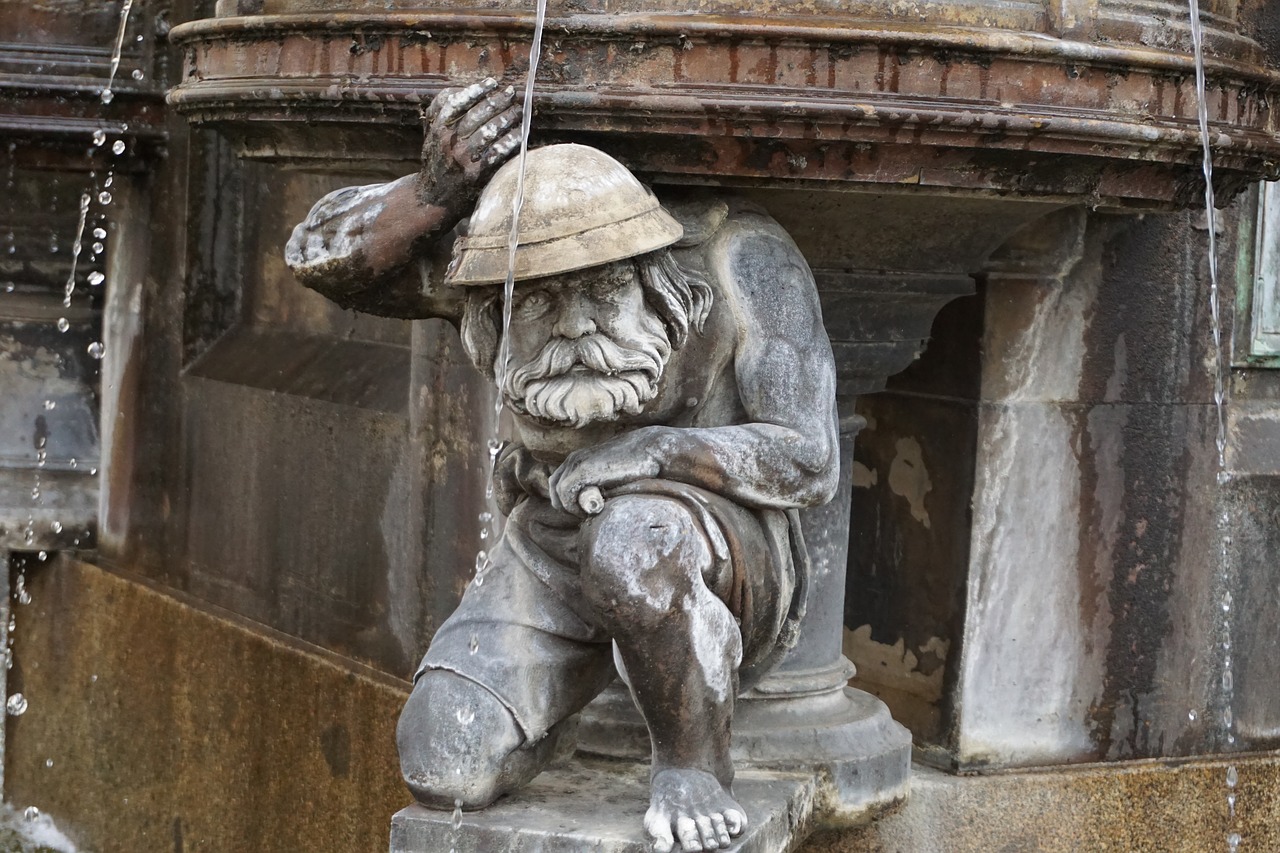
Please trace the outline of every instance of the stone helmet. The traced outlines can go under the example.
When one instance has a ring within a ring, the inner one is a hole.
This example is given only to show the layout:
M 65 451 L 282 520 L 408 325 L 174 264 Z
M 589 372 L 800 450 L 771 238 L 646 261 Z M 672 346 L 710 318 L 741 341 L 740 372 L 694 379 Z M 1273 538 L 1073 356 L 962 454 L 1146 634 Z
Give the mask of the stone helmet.
M 576 144 L 557 144 L 528 151 L 515 271 L 516 280 L 561 274 L 637 256 L 675 244 L 682 237 L 683 227 L 664 210 L 651 191 L 614 158 L 594 148 Z M 445 283 L 452 285 L 488 285 L 506 281 L 512 209 L 518 178 L 518 158 L 512 158 L 497 171 L 481 193 L 465 234 L 457 240 Z

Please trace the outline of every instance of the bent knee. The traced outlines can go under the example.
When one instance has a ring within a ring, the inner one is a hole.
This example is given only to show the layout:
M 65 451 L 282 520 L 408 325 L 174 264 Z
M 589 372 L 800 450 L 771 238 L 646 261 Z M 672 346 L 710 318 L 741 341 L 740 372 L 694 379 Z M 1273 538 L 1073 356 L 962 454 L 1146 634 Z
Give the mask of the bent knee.
M 581 567 L 584 593 L 598 610 L 610 612 L 621 608 L 660 615 L 670 612 L 674 604 L 698 583 L 712 562 L 712 555 L 702 526 L 685 506 L 668 498 L 629 495 L 610 499 L 600 514 L 585 525 Z
M 419 679 L 403 709 L 397 727 L 397 743 L 404 781 L 419 802 L 438 808 L 482 808 L 509 790 L 505 769 L 507 759 L 523 740 L 511 714 L 491 693 L 473 682 L 447 671 L 429 671 Z

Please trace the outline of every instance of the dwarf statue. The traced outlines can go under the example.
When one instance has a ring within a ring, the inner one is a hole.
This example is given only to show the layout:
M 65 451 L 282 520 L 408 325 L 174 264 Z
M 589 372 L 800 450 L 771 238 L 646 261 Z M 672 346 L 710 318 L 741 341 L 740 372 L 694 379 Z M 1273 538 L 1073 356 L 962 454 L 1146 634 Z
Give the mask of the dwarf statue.
M 728 848 L 748 823 L 731 790 L 730 738 L 735 698 L 774 664 L 796 637 L 808 566 L 795 510 L 829 501 L 838 479 L 834 365 L 812 274 L 792 240 L 769 216 L 743 201 L 708 196 L 666 207 L 617 160 L 582 145 L 553 145 L 528 152 L 512 302 L 504 307 L 520 118 L 513 94 L 491 80 L 440 94 L 427 112 L 422 171 L 388 184 L 343 189 L 319 201 L 289 241 L 286 260 L 302 281 L 343 305 L 394 317 L 452 317 L 475 367 L 494 381 L 515 422 L 515 439 L 503 447 L 494 470 L 495 494 L 508 518 L 504 533 L 454 613 L 435 634 L 398 725 L 403 777 L 420 803 L 439 808 L 482 808 L 531 779 L 554 757 L 568 720 L 618 675 L 628 685 L 649 729 L 652 747 L 651 804 L 643 824 L 655 851 Z

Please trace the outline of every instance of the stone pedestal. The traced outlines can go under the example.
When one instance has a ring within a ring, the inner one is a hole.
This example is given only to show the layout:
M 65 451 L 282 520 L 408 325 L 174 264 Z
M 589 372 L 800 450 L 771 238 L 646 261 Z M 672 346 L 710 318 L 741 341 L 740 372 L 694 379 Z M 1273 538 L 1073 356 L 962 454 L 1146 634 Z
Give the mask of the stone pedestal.
M 451 813 L 410 805 L 392 817 L 390 853 L 444 852 L 483 853 L 499 850 L 515 853 L 649 853 L 639 831 L 649 799 L 648 764 L 579 757 L 545 771 L 527 787 L 483 811 L 462 814 L 459 822 Z M 734 792 L 753 821 L 732 848 L 736 853 L 785 853 L 807 835 L 814 820 L 815 804 L 821 799 L 817 779 L 811 775 L 749 770 L 740 774 Z

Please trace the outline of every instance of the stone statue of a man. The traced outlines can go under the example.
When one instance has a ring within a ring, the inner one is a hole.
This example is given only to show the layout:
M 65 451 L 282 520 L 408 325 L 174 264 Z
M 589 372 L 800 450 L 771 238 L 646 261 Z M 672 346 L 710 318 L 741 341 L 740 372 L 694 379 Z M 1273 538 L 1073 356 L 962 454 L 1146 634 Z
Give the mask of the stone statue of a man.
M 480 808 L 529 780 L 551 759 L 568 720 L 620 673 L 647 722 L 652 742 L 652 793 L 644 826 L 656 851 L 728 848 L 748 819 L 731 794 L 730 728 L 736 696 L 776 661 L 796 635 L 808 565 L 795 510 L 829 500 L 838 479 L 834 365 L 811 272 L 793 242 L 770 217 L 742 202 L 713 198 L 666 208 L 618 162 L 591 147 L 559 145 L 529 151 L 509 332 L 503 348 L 502 318 L 520 117 L 511 92 L 490 81 L 441 94 L 428 110 L 422 172 L 387 184 L 341 190 L 319 201 L 288 242 L 287 261 L 302 281 L 345 306 L 396 317 L 447 316 L 459 321 L 465 348 L 480 371 L 493 378 L 514 417 L 516 437 L 499 456 L 494 487 L 509 520 L 483 571 L 432 640 L 400 720 L 397 737 L 405 780 L 417 799 L 428 806 Z M 480 193 L 447 264 L 441 250 Z

